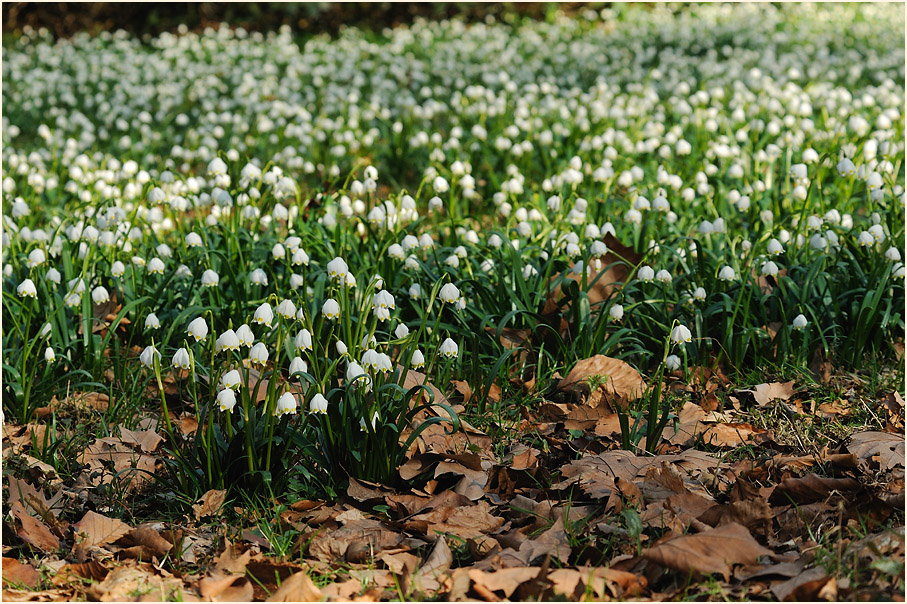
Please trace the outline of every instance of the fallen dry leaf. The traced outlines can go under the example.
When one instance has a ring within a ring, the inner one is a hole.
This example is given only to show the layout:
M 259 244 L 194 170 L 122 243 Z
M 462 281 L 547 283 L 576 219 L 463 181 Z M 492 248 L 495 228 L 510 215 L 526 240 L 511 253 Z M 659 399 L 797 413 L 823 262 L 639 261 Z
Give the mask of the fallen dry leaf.
M 885 432 L 861 432 L 853 435 L 847 448 L 861 460 L 867 463 L 872 462 L 878 464 L 882 471 L 898 467 L 904 468 L 905 464 L 905 439 L 903 434 L 893 434 Z
M 740 392 L 751 392 L 756 402 L 759 406 L 763 406 L 775 400 L 788 400 L 794 393 L 794 381 L 780 383 L 765 383 L 758 385 L 752 390 L 744 390 Z
M 125 548 L 120 554 L 122 556 L 149 560 L 153 557 L 160 559 L 173 548 L 172 544 L 160 535 L 157 531 L 150 527 L 136 527 L 123 537 L 117 540 L 117 544 Z
M 845 493 L 857 491 L 860 487 L 859 481 L 853 478 L 838 478 L 822 477 L 811 473 L 798 478 L 793 477 L 782 480 L 774 489 L 769 499 L 772 504 L 781 505 L 793 503 L 798 504 L 804 504 L 817 502 L 825 500 L 835 491 Z
M 130 532 L 130 527 L 118 519 L 112 519 L 92 511 L 88 511 L 79 522 L 72 526 L 76 535 L 74 550 L 78 559 L 83 562 L 89 549 L 93 546 L 106 544 L 115 541 Z
M 280 588 L 271 595 L 267 600 L 269 602 L 317 602 L 322 600 L 323 596 L 321 592 L 315 585 L 306 572 L 301 571 L 294 574 L 282 582 Z
M 41 580 L 41 574 L 30 565 L 21 563 L 18 559 L 2 557 L 2 582 L 4 586 L 24 586 L 30 589 L 35 589 L 39 584 Z
M 124 567 L 114 568 L 101 582 L 90 585 L 85 595 L 94 600 L 105 602 L 140 601 L 163 601 L 186 600 L 191 599 L 190 594 L 183 591 L 183 583 L 180 579 L 173 577 L 164 578 L 141 567 Z
M 731 566 L 735 564 L 755 564 L 760 556 L 769 556 L 772 552 L 759 544 L 744 526 L 732 523 L 696 534 L 681 535 L 643 551 L 643 557 L 668 568 L 683 572 L 697 572 L 705 574 L 717 573 L 722 575 L 727 582 L 730 578 Z
M 202 578 L 198 584 L 199 594 L 208 601 L 231 602 L 238 602 L 251 601 L 254 593 L 252 582 L 246 576 L 223 575 Z
M 646 385 L 639 373 L 626 362 L 602 355 L 596 355 L 591 358 L 580 360 L 567 375 L 558 383 L 558 389 L 562 391 L 577 391 L 587 396 L 593 391 L 589 383 L 590 379 L 602 380 L 601 388 L 609 395 L 630 400 L 638 398 L 645 392 Z
M 191 507 L 196 520 L 200 520 L 204 517 L 218 515 L 224 502 L 227 490 L 209 490 Z
M 59 549 L 60 545 L 59 540 L 44 523 L 29 515 L 25 508 L 18 502 L 10 505 L 9 511 L 18 522 L 16 529 L 16 534 L 25 542 L 46 553 L 52 553 Z
M 510 598 L 520 585 L 536 577 L 539 572 L 539 568 L 527 567 L 501 569 L 493 572 L 488 572 L 478 569 L 470 569 L 467 574 L 474 584 L 474 588 L 479 588 L 491 593 L 500 592 L 504 598 Z M 496 599 L 501 598 L 497 595 Z

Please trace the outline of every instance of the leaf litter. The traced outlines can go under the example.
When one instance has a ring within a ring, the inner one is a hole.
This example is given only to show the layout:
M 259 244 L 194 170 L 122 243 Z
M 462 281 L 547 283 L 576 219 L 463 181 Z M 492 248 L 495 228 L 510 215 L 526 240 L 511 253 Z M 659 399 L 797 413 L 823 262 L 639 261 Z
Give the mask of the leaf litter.
M 220 601 L 384 600 L 410 598 L 501 600 L 610 598 L 672 599 L 684 593 L 687 579 L 716 581 L 730 592 L 757 597 L 823 599 L 903 592 L 904 434 L 884 431 L 857 432 L 831 448 L 799 450 L 777 443 L 776 431 L 751 421 L 748 410 L 789 404 L 798 391 L 793 382 L 773 382 L 734 392 L 721 372 L 702 367 L 684 385 L 677 374 L 666 378 L 686 399 L 652 455 L 621 450 L 615 403 L 626 404 L 646 391 L 642 376 L 621 362 L 601 355 L 577 363 L 535 408 L 526 408 L 516 437 L 502 450 L 488 434 L 464 420 L 464 430 L 453 435 L 426 429 L 398 470 L 408 489 L 354 480 L 337 501 L 284 501 L 278 527 L 295 534 L 287 554 L 280 558 L 259 530 L 231 530 L 229 519 L 247 512 L 229 506 L 224 489 L 205 492 L 177 524 L 119 519 L 112 508 L 99 506 L 99 490 L 117 485 L 134 496 L 146 493 L 165 453 L 164 440 L 150 419 L 137 431 L 115 426 L 110 435 L 90 441 L 78 459 L 82 472 L 65 481 L 30 453 L 44 424 L 4 425 L 4 458 L 16 468 L 4 486 L 11 543 L 4 546 L 4 599 L 59 600 L 78 597 L 107 601 L 145 598 Z M 823 562 L 813 536 L 838 530 L 838 541 L 827 549 L 856 563 L 879 587 L 869 592 Z M 409 385 L 426 384 L 420 402 L 442 403 L 464 410 L 418 372 L 410 372 Z M 899 393 L 882 399 L 889 427 L 904 408 Z M 723 394 L 734 406 L 702 405 L 705 395 Z M 414 424 L 446 411 L 434 404 L 415 418 Z M 476 394 L 467 384 L 450 384 L 465 399 Z M 183 423 L 198 419 L 186 412 Z

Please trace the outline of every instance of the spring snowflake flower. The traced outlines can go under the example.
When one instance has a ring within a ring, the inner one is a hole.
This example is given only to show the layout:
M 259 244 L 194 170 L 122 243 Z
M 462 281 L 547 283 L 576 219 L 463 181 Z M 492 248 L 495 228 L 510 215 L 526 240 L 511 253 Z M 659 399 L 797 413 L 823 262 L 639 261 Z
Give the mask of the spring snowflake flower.
M 64 305 L 71 307 L 78 307 L 81 303 L 81 294 L 75 292 L 68 294 L 64 300 Z
M 198 317 L 189 324 L 187 331 L 188 335 L 192 337 L 197 341 L 204 341 L 207 337 L 208 331 L 208 327 L 203 317 Z
M 867 231 L 873 236 L 875 243 L 881 243 L 885 240 L 886 236 L 885 237 L 884 229 L 881 224 L 873 224 Z
M 203 246 L 203 241 L 200 235 L 194 232 L 189 232 L 185 237 L 185 243 L 188 248 L 200 247 Z
M 219 277 L 217 273 L 210 269 L 204 271 L 201 277 L 201 285 L 204 287 L 216 287 L 219 283 Z
M 686 326 L 682 325 L 678 325 L 674 327 L 671 333 L 671 339 L 675 344 L 679 344 L 692 341 L 692 335 L 690 331 Z
M 412 300 L 416 300 L 420 299 L 422 295 L 421 284 L 415 283 L 410 286 L 408 290 L 408 294 Z
M 458 347 L 457 343 L 450 338 L 446 338 L 439 348 L 439 353 L 442 357 L 449 358 L 453 358 L 457 357 L 458 353 Z
M 720 270 L 718 274 L 718 279 L 724 281 L 729 281 L 734 280 L 736 276 L 735 272 L 733 268 L 729 266 L 723 266 Z
M 295 336 L 295 348 L 298 350 L 312 350 L 312 336 L 308 329 L 303 329 Z
M 215 176 L 224 175 L 228 172 L 228 167 L 226 163 L 220 157 L 216 157 L 210 161 L 208 165 L 207 170 L 209 176 Z
M 891 247 L 885 252 L 885 256 L 889 261 L 896 262 L 901 260 L 901 255 L 899 251 L 896 247 Z
M 289 367 L 289 374 L 292 376 L 298 373 L 308 373 L 308 368 L 307 363 L 300 357 L 296 356 L 291 360 Z
M 309 401 L 309 412 L 312 413 L 326 414 L 328 407 L 328 402 L 326 398 L 320 393 L 316 393 Z
M 792 324 L 792 328 L 796 330 L 801 330 L 807 326 L 808 322 L 806 318 L 803 314 L 798 314 L 793 320 Z
M 861 231 L 858 238 L 858 244 L 862 247 L 872 247 L 875 243 L 875 239 L 872 234 L 867 231 Z
M 438 176 L 434 178 L 432 184 L 433 190 L 438 194 L 443 194 L 449 190 L 449 183 L 443 176 Z
M 153 363 L 155 356 L 159 361 L 161 357 L 160 352 L 153 346 L 147 346 L 140 355 L 140 361 L 145 367 L 149 368 L 153 368 Z
M 340 318 L 340 305 L 336 300 L 332 299 L 327 299 L 324 303 L 322 308 L 322 312 L 325 317 L 330 320 L 334 320 Z
M 665 368 L 669 371 L 674 371 L 678 370 L 681 366 L 681 360 L 679 356 L 673 354 L 668 356 L 665 360 Z
M 450 304 L 454 304 L 460 300 L 460 290 L 452 283 L 447 283 L 440 289 L 439 296 L 443 302 Z
M 623 305 L 617 304 L 613 304 L 609 310 L 609 315 L 613 320 L 618 321 L 622 320 L 624 313 L 624 309 Z
M 56 358 L 54 350 L 52 347 L 48 347 L 45 349 L 44 358 L 47 364 L 52 364 Z
M 255 339 L 253 334 L 250 328 L 247 324 L 242 324 L 236 331 L 236 335 L 238 339 L 241 346 L 250 347 L 253 345 Z
M 336 257 L 328 263 L 326 269 L 328 274 L 331 279 L 335 279 L 339 281 L 343 281 L 349 271 L 347 264 L 341 257 Z
M 163 274 L 165 269 L 165 264 L 162 259 L 155 257 L 149 261 L 148 266 L 148 270 L 149 274 Z
M 779 268 L 775 262 L 771 261 L 768 261 L 762 264 L 761 271 L 762 276 L 778 276 Z
M 267 361 L 269 357 L 269 353 L 266 347 L 263 343 L 259 342 L 252 347 L 250 351 L 249 358 L 252 363 L 264 365 Z
M 291 261 L 293 266 L 308 266 L 310 261 L 309 257 L 303 249 L 299 248 L 293 252 Z
M 655 273 L 653 268 L 649 266 L 645 265 L 640 267 L 637 274 L 638 279 L 644 282 L 651 282 L 655 277 Z
M 269 281 L 266 273 L 260 268 L 255 268 L 249 275 L 250 284 L 257 285 L 267 286 Z
M 363 352 L 362 356 L 361 361 L 362 366 L 366 369 L 377 370 L 379 362 L 379 354 L 377 350 L 372 349 L 368 349 Z
M 188 352 L 185 348 L 181 348 L 176 351 L 173 357 L 171 362 L 172 366 L 181 369 L 189 369 L 191 361 L 190 356 Z
M 219 405 L 221 411 L 232 412 L 232 411 L 236 404 L 236 396 L 235 391 L 229 388 L 225 388 L 217 394 L 216 401 Z
M 425 359 L 423 354 L 420 349 L 416 349 L 413 353 L 410 364 L 412 368 L 417 369 L 423 368 L 425 365 Z
M 50 282 L 59 285 L 62 279 L 62 276 L 58 270 L 52 267 L 46 272 L 45 279 Z
M 404 264 L 404 268 L 408 270 L 416 270 L 419 268 L 419 264 L 418 260 L 415 255 L 410 254 L 406 259 Z
M 17 295 L 20 297 L 27 297 L 36 298 L 37 294 L 37 290 L 35 285 L 32 280 L 27 278 L 17 286 Z
M 351 360 L 348 364 L 345 376 L 347 381 L 358 388 L 364 388 L 368 391 L 371 385 L 371 381 L 366 371 L 359 363 Z
M 837 170 L 840 176 L 845 177 L 853 177 L 856 173 L 856 168 L 852 160 L 847 158 L 843 158 L 837 165 Z
M 778 239 L 772 238 L 767 245 L 767 251 L 769 255 L 776 256 L 781 255 L 784 251 L 783 245 L 781 243 Z
M 262 303 L 256 310 L 253 317 L 253 323 L 259 324 L 263 324 L 270 328 L 272 325 L 274 315 L 271 306 L 267 303 Z
M 228 329 L 221 334 L 215 341 L 215 351 L 219 353 L 225 350 L 235 351 L 239 350 L 240 346 L 239 339 L 234 330 Z
M 335 347 L 337 352 L 340 356 L 347 354 L 348 348 L 345 343 L 341 340 L 336 340 Z
M 409 328 L 403 323 L 399 323 L 395 329 L 394 334 L 397 339 L 402 339 L 407 337 L 410 333 Z
M 239 371 L 235 369 L 233 369 L 224 374 L 221 378 L 220 383 L 221 388 L 230 389 L 238 389 L 241 385 L 241 375 Z
M 115 261 L 111 266 L 111 275 L 118 278 L 123 276 L 125 272 L 125 266 L 123 262 L 119 261 Z
M 692 294 L 693 299 L 697 301 L 701 302 L 705 300 L 707 296 L 706 290 L 702 287 L 697 287 Z
M 656 280 L 662 283 L 667 284 L 671 283 L 672 277 L 670 273 L 666 270 L 662 269 L 663 270 L 659 270 L 655 277 Z
M 272 248 L 272 256 L 274 260 L 278 260 L 286 256 L 286 251 L 283 245 L 277 242 Z
M 149 313 L 146 317 L 144 324 L 144 330 L 152 330 L 160 328 L 160 322 L 158 318 L 155 313 Z
M 399 244 L 395 243 L 388 247 L 387 253 L 390 257 L 402 261 L 405 257 L 405 253 L 403 247 Z
M 295 304 L 289 299 L 283 299 L 279 304 L 277 308 L 277 314 L 289 321 L 294 319 L 297 311 Z
M 291 392 L 286 392 L 278 399 L 274 414 L 279 417 L 288 414 L 296 414 L 298 404 L 295 396 Z
M 43 264 L 46 260 L 46 256 L 44 250 L 39 248 L 34 249 L 28 254 L 27 265 L 30 268 L 35 268 Z
M 379 417 L 377 410 L 373 415 L 371 421 L 372 432 L 376 429 L 377 421 Z M 359 423 L 361 432 L 367 432 L 367 426 L 364 418 L 361 418 Z

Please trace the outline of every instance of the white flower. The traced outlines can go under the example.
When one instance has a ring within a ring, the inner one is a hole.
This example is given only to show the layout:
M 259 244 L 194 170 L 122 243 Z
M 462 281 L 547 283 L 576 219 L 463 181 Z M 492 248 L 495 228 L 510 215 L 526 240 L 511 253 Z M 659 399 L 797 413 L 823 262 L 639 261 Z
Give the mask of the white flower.
M 901 260 L 901 255 L 899 251 L 896 247 L 891 247 L 886 251 L 885 256 L 888 260 L 895 262 Z
M 62 276 L 58 270 L 52 267 L 46 272 L 45 279 L 48 281 L 58 285 L 61 283 Z
M 52 347 L 47 347 L 44 354 L 45 361 L 49 364 L 54 362 L 56 358 L 55 353 Z
M 238 370 L 234 369 L 229 371 L 222 376 L 220 382 L 221 388 L 232 389 L 238 389 L 241 385 L 241 376 Z
M 189 324 L 187 331 L 188 335 L 192 337 L 197 341 L 203 341 L 206 339 L 208 332 L 208 327 L 203 317 L 198 317 Z
M 272 309 L 268 303 L 262 303 L 256 310 L 253 317 L 253 323 L 266 325 L 266 326 L 271 328 L 274 314 Z
M 439 194 L 443 194 L 449 190 L 449 183 L 443 176 L 438 176 L 434 178 L 432 185 L 435 192 Z
M 295 266 L 303 265 L 308 266 L 310 261 L 309 257 L 305 251 L 301 248 L 294 250 L 291 262 Z
M 853 161 L 847 158 L 843 158 L 837 165 L 837 170 L 839 174 L 843 177 L 851 177 L 855 175 L 856 169 Z
M 655 275 L 655 279 L 660 282 L 666 284 L 671 283 L 672 277 L 670 273 L 666 270 L 662 269 Z
M 155 257 L 149 261 L 148 266 L 148 270 L 149 274 L 163 274 L 165 269 L 165 264 L 162 259 Z
M 292 360 L 289 366 L 289 374 L 292 376 L 298 373 L 308 373 L 308 368 L 307 364 L 301 357 L 295 356 Z
M 267 286 L 269 281 L 267 276 L 265 272 L 260 268 L 256 268 L 249 274 L 250 283 L 254 285 L 258 285 Z
M 190 356 L 188 352 L 185 348 L 181 348 L 177 350 L 172 359 L 172 366 L 182 369 L 189 369 L 191 361 Z
M 272 257 L 276 260 L 280 259 L 285 257 L 286 251 L 283 245 L 277 242 L 272 248 Z
M 225 350 L 237 351 L 240 347 L 240 341 L 234 330 L 230 329 L 226 329 L 215 341 L 215 352 L 221 352 Z
M 351 360 L 348 364 L 346 374 L 346 380 L 356 387 L 363 387 L 367 390 L 370 390 L 371 381 L 365 369 L 358 363 Z
M 236 335 L 238 339 L 241 346 L 251 347 L 254 342 L 254 336 L 250 328 L 247 324 L 242 324 L 236 331 Z
M 153 363 L 155 356 L 159 360 L 161 356 L 160 352 L 153 346 L 147 346 L 142 352 L 139 357 L 141 362 L 145 367 L 149 368 L 153 368 Z
M 27 278 L 17 286 L 17 295 L 20 297 L 27 297 L 36 298 L 37 294 L 36 286 L 32 280 Z
M 638 271 L 637 276 L 640 280 L 644 282 L 649 282 L 655 279 L 655 273 L 653 268 L 649 266 L 645 265 L 640 267 Z
M 867 185 L 871 192 L 882 187 L 884 183 L 881 174 L 877 172 L 873 172 L 869 174 L 866 180 Z
M 872 246 L 875 244 L 875 239 L 872 234 L 867 231 L 861 231 L 859 235 L 858 240 L 859 245 L 863 247 Z
M 665 366 L 668 371 L 674 371 L 678 370 L 681 366 L 681 360 L 679 356 L 673 354 L 668 356 L 665 360 Z
M 801 330 L 807 326 L 808 322 L 806 318 L 803 314 L 798 314 L 793 320 L 792 325 L 793 329 L 797 330 Z
M 332 299 L 327 299 L 324 303 L 322 308 L 322 312 L 325 317 L 330 320 L 338 319 L 340 316 L 340 308 L 339 304 L 336 300 Z
M 309 401 L 309 412 L 314 413 L 327 414 L 328 403 L 327 399 L 320 393 L 316 393 Z
M 226 388 L 218 392 L 216 399 L 221 411 L 233 412 L 232 411 L 236 404 L 236 394 L 232 389 Z
M 452 283 L 447 283 L 440 289 L 439 296 L 444 303 L 454 304 L 460 300 L 460 290 Z
M 678 325 L 674 327 L 671 333 L 671 340 L 676 344 L 678 344 L 686 342 L 690 342 L 692 339 L 692 335 L 690 331 L 686 326 L 682 325 Z
M 302 329 L 295 338 L 295 345 L 296 349 L 301 350 L 312 350 L 312 336 L 310 332 L 306 329 Z
M 394 334 L 397 339 L 401 339 L 405 338 L 409 335 L 410 331 L 408 327 L 403 323 L 399 323 L 395 329 Z
M 884 229 L 881 224 L 873 224 L 867 231 L 873 236 L 875 243 L 881 243 L 885 240 L 886 236 L 885 237 Z
M 387 251 L 388 255 L 392 258 L 402 261 L 405 257 L 405 252 L 403 248 L 400 244 L 395 243 L 390 245 Z
M 108 291 L 102 286 L 97 286 L 92 292 L 92 299 L 95 304 L 104 304 L 110 300 L 110 296 Z
M 39 248 L 34 249 L 28 254 L 27 265 L 30 268 L 34 268 L 39 266 L 46 261 L 46 256 L 44 250 Z
M 204 271 L 201 277 L 201 283 L 203 287 L 214 287 L 218 285 L 219 281 L 219 277 L 217 273 L 210 269 Z
M 768 254 L 775 256 L 781 255 L 784 251 L 783 245 L 776 239 L 772 238 L 767 245 L 767 250 Z
M 408 291 L 410 298 L 416 300 L 420 298 L 422 294 L 421 289 L 421 285 L 417 283 L 413 283 L 410 287 Z
M 289 321 L 294 319 L 297 311 L 295 304 L 289 299 L 283 299 L 279 304 L 277 308 L 277 313 L 285 319 Z
M 697 287 L 692 294 L 693 299 L 701 302 L 705 300 L 707 296 L 706 290 L 702 287 Z
M 200 247 L 203 246 L 203 241 L 200 235 L 194 232 L 189 232 L 185 237 L 185 243 L 188 248 Z
M 336 257 L 328 263 L 326 269 L 328 274 L 331 279 L 335 279 L 342 282 L 345 279 L 348 272 L 348 267 L 345 261 L 341 257 Z
M 777 276 L 779 271 L 777 264 L 772 261 L 768 261 L 762 264 L 761 270 L 761 274 L 765 276 Z
M 411 367 L 417 369 L 421 368 L 425 366 L 425 361 L 424 356 L 421 350 L 417 349 L 413 353 L 411 360 Z
M 207 169 L 208 175 L 211 176 L 223 175 L 227 173 L 228 167 L 226 163 L 220 157 L 216 157 L 209 162 Z
M 377 309 L 381 308 L 395 310 L 395 301 L 393 295 L 389 292 L 385 290 L 375 293 L 373 300 L 373 309 Z
M 619 321 L 623 319 L 624 313 L 624 307 L 619 304 L 613 304 L 609 310 L 609 316 L 614 320 Z
M 336 350 L 339 355 L 343 355 L 347 353 L 348 349 L 346 345 L 343 341 L 339 340 L 338 340 L 335 345 Z
M 449 338 L 446 338 L 439 348 L 439 353 L 442 357 L 449 358 L 455 358 L 458 354 L 458 346 L 456 342 Z
M 149 313 L 146 317 L 144 324 L 144 329 L 149 330 L 158 329 L 160 326 L 160 322 L 158 318 L 155 313 Z
M 379 417 L 377 410 L 372 416 L 371 423 L 372 431 L 376 430 L 376 424 Z M 363 433 L 367 431 L 367 426 L 364 418 L 360 418 L 360 429 Z
M 269 353 L 264 343 L 259 342 L 252 347 L 250 351 L 249 358 L 252 363 L 264 365 L 267 361 L 269 357 Z
M 64 305 L 71 307 L 76 307 L 80 305 L 81 301 L 81 294 L 73 292 L 67 295 L 64 301 Z
M 296 398 L 291 392 L 285 392 L 278 400 L 274 413 L 277 417 L 287 414 L 296 414 L 298 404 Z
M 729 266 L 723 266 L 720 270 L 718 274 L 719 280 L 726 281 L 730 281 L 736 278 L 735 272 L 733 268 Z

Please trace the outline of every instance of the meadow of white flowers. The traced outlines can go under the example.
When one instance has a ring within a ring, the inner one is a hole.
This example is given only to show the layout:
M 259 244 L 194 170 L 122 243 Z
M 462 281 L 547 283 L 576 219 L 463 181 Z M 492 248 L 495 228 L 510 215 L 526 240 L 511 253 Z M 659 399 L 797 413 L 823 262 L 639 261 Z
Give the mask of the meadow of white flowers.
M 305 433 L 321 462 L 381 478 L 389 470 L 363 466 L 361 451 L 398 440 L 408 413 L 399 387 L 407 370 L 420 368 L 441 387 L 453 376 L 485 383 L 528 371 L 540 379 L 596 352 L 624 358 L 646 372 L 665 361 L 661 349 L 672 346 L 668 371 L 713 361 L 740 370 L 768 358 L 806 365 L 815 353 L 857 365 L 864 354 L 886 354 L 904 331 L 904 6 L 900 5 L 709 5 L 676 9 L 626 6 L 520 26 L 429 21 L 376 33 L 347 29 L 338 36 L 300 39 L 287 30 L 264 35 L 227 27 L 140 40 L 120 32 L 56 40 L 33 30 L 6 45 L 3 62 L 3 403 L 5 415 L 26 422 L 38 401 L 77 382 L 128 393 L 172 374 L 205 418 L 223 455 L 234 433 L 244 432 L 250 451 L 261 433 L 267 451 L 244 457 L 250 471 L 269 470 L 274 432 Z M 505 326 L 528 330 L 547 345 L 518 361 L 496 337 Z M 260 413 L 249 380 L 255 366 L 272 375 Z

